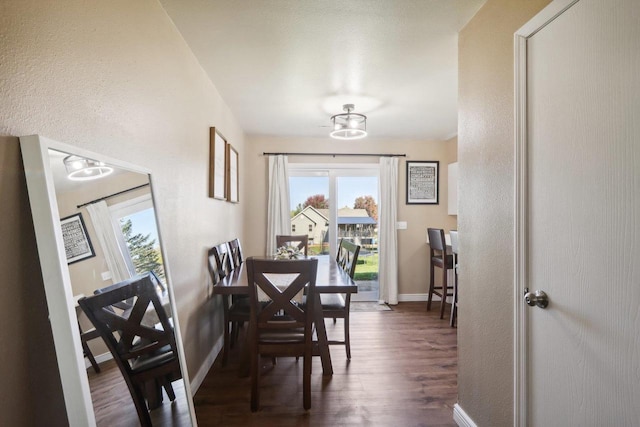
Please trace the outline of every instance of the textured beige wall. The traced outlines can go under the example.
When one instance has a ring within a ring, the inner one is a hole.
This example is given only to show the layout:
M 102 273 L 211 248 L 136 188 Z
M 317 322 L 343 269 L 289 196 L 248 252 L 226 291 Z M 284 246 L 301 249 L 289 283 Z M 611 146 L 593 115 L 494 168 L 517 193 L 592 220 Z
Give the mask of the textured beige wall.
M 550 0 L 489 0 L 459 34 L 459 137 L 458 141 L 459 181 L 460 291 L 458 334 L 459 340 L 459 404 L 479 426 L 512 426 L 513 396 L 513 276 L 514 176 L 513 61 L 513 33 L 547 4 Z
M 354 153 L 406 153 L 408 158 L 401 158 L 399 163 L 398 210 L 398 221 L 405 221 L 409 224 L 407 230 L 398 230 L 399 274 L 399 294 L 426 294 L 429 285 L 428 268 L 428 247 L 426 243 L 426 228 L 432 226 L 441 227 L 448 230 L 456 228 L 456 217 L 447 215 L 447 165 L 456 159 L 456 138 L 446 141 L 400 141 L 368 139 L 346 143 L 328 138 L 288 138 L 257 136 L 248 136 L 246 146 L 245 179 L 249 187 L 245 223 L 246 242 L 244 248 L 247 255 L 263 254 L 266 246 L 266 221 L 268 178 L 268 159 L 261 153 L 266 152 L 331 152 Z M 436 205 L 405 205 L 406 179 L 405 160 L 440 160 L 440 203 Z M 288 160 L 292 163 L 378 163 L 378 157 L 352 157 L 290 156 Z
M 196 374 L 221 333 L 222 314 L 219 299 L 211 296 L 205 263 L 207 246 L 236 237 L 244 239 L 242 231 L 244 203 L 232 204 L 207 198 L 209 135 L 209 126 L 218 126 L 244 159 L 244 135 L 228 108 L 157 0 L 118 0 L 106 2 L 71 0 L 51 1 L 23 0 L 1 2 L 0 10 L 0 135 L 11 136 L 38 134 L 152 169 L 161 230 L 176 296 L 180 323 L 190 375 Z M 44 372 L 29 362 L 34 358 L 37 365 L 51 367 L 55 353 L 28 346 L 47 330 L 28 336 L 34 318 L 46 324 L 45 302 L 39 296 L 27 312 L 27 299 L 41 286 L 30 271 L 38 271 L 33 233 L 25 204 L 26 194 L 24 179 L 15 176 L 21 168 L 21 159 L 15 152 L 15 138 L 3 138 L 0 145 L 13 143 L 10 153 L 1 157 L 2 211 L 3 238 L 0 243 L 2 254 L 0 268 L 3 281 L 0 313 L 14 315 L 2 323 L 11 326 L 0 331 L 0 341 L 12 344 L 9 357 L 2 349 L 2 366 L 11 370 L 10 376 L 4 374 L 0 391 L 3 397 L 2 419 L 17 420 L 40 416 L 53 420 L 60 419 L 60 393 L 25 392 L 25 384 L 32 368 L 42 375 L 35 380 L 36 388 L 49 391 L 57 381 L 57 368 Z M 34 411 L 34 402 L 24 403 L 35 396 L 47 396 L 54 404 L 46 404 Z M 241 200 L 247 200 L 244 191 L 245 181 L 240 179 Z M 20 425 L 20 422 L 0 422 L 4 425 Z M 44 349 L 52 347 L 43 341 Z

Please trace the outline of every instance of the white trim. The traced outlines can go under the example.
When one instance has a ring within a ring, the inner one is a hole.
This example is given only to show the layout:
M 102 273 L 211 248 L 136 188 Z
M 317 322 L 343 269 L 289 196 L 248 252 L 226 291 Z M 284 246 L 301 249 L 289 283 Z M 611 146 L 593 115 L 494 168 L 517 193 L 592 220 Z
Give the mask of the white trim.
M 209 372 L 209 371 L 223 347 L 223 336 L 220 336 L 207 356 L 204 362 L 192 380 L 190 384 L 192 396 L 195 396 L 196 393 Z
M 575 4 L 579 0 L 555 0 L 546 7 L 516 32 L 514 36 L 514 139 L 515 143 L 514 158 L 514 174 L 515 178 L 514 195 L 514 308 L 514 344 L 513 348 L 514 360 L 513 383 L 514 399 L 513 426 L 526 427 L 528 415 L 527 400 L 527 359 L 528 355 L 527 340 L 527 311 L 523 301 L 524 290 L 527 286 L 528 234 L 527 202 L 528 198 L 527 143 L 527 40 Z
M 528 38 L 535 34 L 580 0 L 555 0 L 549 4 L 518 30 L 515 34 L 517 36 Z
M 100 364 L 113 359 L 113 357 L 111 353 L 110 352 L 106 352 L 99 355 L 94 355 L 95 360 L 97 364 Z M 85 357 L 85 368 L 87 369 L 92 368 L 92 366 L 89 360 Z
M 398 297 L 398 301 L 401 302 L 426 302 L 428 299 L 428 294 L 426 293 L 419 293 L 417 294 L 399 294 Z M 440 301 L 440 297 L 436 295 L 433 295 L 432 300 L 433 301 L 439 302 Z
M 477 427 L 477 425 L 468 415 L 461 407 L 458 403 L 455 403 L 453 411 L 453 418 L 457 425 L 461 427 Z

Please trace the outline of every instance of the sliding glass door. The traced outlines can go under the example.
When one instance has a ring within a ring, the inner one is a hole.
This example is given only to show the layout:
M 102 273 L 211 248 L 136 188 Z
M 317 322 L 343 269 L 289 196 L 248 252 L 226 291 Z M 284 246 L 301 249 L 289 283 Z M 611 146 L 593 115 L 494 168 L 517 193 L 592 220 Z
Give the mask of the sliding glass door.
M 345 239 L 361 246 L 360 252 L 354 278 L 359 287 L 359 292 L 351 299 L 366 301 L 378 301 L 378 164 L 332 165 L 304 164 L 289 164 L 290 181 L 291 225 L 291 234 L 307 234 L 309 238 L 309 250 L 311 254 L 319 256 L 329 256 L 335 258 L 340 239 Z

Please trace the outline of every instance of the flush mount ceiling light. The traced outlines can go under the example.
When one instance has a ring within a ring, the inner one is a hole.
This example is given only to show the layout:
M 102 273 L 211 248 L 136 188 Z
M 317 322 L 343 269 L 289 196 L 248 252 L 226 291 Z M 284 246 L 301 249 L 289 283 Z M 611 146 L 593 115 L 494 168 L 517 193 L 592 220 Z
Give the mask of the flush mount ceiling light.
M 367 116 L 352 112 L 354 109 L 354 104 L 343 104 L 343 109 L 346 113 L 337 114 L 331 117 L 332 127 L 333 129 L 330 134 L 330 137 L 343 140 L 353 140 L 363 138 L 367 136 L 366 125 Z
M 71 155 L 64 158 L 63 162 L 68 175 L 69 180 L 84 181 L 102 178 L 112 173 L 114 169 L 101 162 L 74 155 Z

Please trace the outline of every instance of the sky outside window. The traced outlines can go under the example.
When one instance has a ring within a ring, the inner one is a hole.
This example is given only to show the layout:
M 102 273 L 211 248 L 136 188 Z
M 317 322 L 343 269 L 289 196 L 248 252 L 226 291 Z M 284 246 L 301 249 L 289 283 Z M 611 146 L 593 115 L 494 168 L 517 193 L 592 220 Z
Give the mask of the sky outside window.
M 338 195 L 338 209 L 346 206 L 352 208 L 357 197 L 366 196 L 372 196 L 377 204 L 377 177 L 348 177 L 349 179 L 340 181 Z M 290 209 L 294 211 L 299 204 L 303 204 L 308 197 L 317 194 L 323 194 L 328 200 L 329 196 L 329 177 L 291 177 L 289 181 L 290 185 Z

